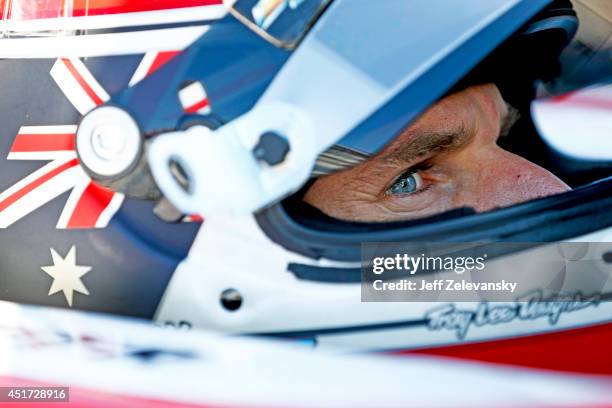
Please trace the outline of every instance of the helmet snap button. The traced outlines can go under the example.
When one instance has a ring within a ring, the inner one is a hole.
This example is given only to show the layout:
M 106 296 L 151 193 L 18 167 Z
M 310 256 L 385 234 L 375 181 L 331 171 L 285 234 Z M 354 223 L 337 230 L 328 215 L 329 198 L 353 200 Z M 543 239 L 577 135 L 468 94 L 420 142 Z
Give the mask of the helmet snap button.
M 235 289 L 231 288 L 223 291 L 220 296 L 220 301 L 223 307 L 227 310 L 232 312 L 237 310 L 241 307 L 243 300 L 242 295 Z

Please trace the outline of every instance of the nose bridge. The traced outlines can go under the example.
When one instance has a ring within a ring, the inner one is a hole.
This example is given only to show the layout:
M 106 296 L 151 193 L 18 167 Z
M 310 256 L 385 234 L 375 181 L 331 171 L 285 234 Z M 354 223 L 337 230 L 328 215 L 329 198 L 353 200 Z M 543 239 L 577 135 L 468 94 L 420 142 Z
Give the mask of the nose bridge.
M 506 206 L 567 191 L 569 187 L 550 172 L 523 158 L 496 146 L 494 151 L 487 155 L 486 163 L 482 163 L 479 180 L 479 185 L 475 206 L 478 210 L 485 210 L 497 207 Z

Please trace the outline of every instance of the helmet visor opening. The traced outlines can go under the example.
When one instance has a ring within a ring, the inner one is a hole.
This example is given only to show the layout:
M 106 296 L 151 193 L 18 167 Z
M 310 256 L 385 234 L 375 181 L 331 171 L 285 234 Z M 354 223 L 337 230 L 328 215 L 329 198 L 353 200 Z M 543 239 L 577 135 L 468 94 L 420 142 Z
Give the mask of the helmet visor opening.
M 300 193 L 305 202 L 330 217 L 347 222 L 390 223 L 421 219 L 461 208 L 471 208 L 478 212 L 484 212 L 566 192 L 573 188 L 610 176 L 612 172 L 612 146 L 601 153 L 602 143 L 588 142 L 599 136 L 583 137 L 580 128 L 587 130 L 580 118 L 600 116 L 587 110 L 599 109 L 611 99 L 612 87 L 604 85 L 586 91 L 587 95 L 551 98 L 554 94 L 563 94 L 592 80 L 600 81 L 609 75 L 609 64 L 602 64 L 597 55 L 609 57 L 609 50 L 600 46 L 581 56 L 576 48 L 583 48 L 589 25 L 582 29 L 575 41 L 569 43 L 576 30 L 576 14 L 568 1 L 557 1 L 494 51 L 436 102 L 407 126 L 380 151 L 370 153 L 345 139 L 321 155 L 313 174 L 320 177 Z M 575 116 L 573 135 L 564 135 L 544 124 L 540 117 L 532 121 L 532 105 L 537 106 L 542 100 L 557 103 L 562 100 L 576 104 L 588 99 L 599 99 L 599 108 L 582 106 L 582 112 L 561 106 L 548 122 L 559 123 L 559 115 Z M 571 157 L 555 145 L 568 143 L 582 153 Z M 610 128 L 610 119 L 602 116 L 599 127 Z M 583 154 L 590 149 L 594 155 Z

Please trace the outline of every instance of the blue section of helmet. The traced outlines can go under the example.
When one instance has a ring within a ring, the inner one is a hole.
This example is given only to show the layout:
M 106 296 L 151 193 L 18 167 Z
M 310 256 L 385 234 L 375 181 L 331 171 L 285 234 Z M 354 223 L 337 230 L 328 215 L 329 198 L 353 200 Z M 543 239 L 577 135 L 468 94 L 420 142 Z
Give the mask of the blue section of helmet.
M 101 57 L 89 57 L 82 60 L 84 64 L 95 78 L 110 95 L 116 94 L 128 87 L 129 81 L 142 60 L 142 55 L 121 55 L 123 56 Z
M 275 47 L 239 22 L 231 15 L 217 22 L 199 39 L 186 50 L 136 86 L 112 97 L 111 103 L 121 106 L 132 114 L 145 134 L 154 133 L 164 130 L 175 129 L 184 113 L 178 97 L 178 91 L 184 83 L 196 80 L 202 83 L 206 91 L 213 115 L 224 123 L 248 111 L 256 102 L 289 56 L 289 52 Z

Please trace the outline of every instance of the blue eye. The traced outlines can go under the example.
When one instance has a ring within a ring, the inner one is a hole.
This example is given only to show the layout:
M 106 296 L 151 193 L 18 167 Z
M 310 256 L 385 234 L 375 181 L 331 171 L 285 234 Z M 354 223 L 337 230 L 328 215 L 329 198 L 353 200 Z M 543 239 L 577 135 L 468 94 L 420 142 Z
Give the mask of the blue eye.
M 423 185 L 423 181 L 421 177 L 417 171 L 412 173 L 405 173 L 398 178 L 388 190 L 388 194 L 399 195 L 408 194 L 416 192 L 420 190 Z

